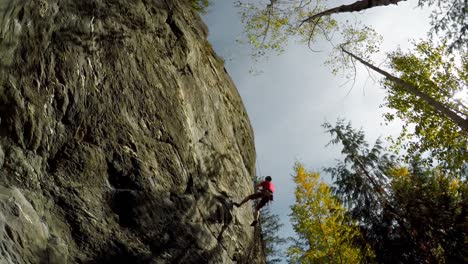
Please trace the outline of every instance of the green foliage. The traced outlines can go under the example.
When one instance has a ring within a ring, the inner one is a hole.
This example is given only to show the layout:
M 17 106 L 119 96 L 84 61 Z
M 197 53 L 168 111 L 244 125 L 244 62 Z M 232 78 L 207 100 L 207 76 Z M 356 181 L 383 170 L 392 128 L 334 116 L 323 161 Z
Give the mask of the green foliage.
M 355 60 L 343 52 L 342 47 L 359 57 L 367 61 L 371 61 L 371 56 L 379 52 L 379 47 L 382 42 L 382 36 L 378 34 L 375 30 L 368 26 L 352 25 L 344 25 L 341 31 L 344 41 L 341 45 L 335 46 L 325 63 L 328 66 L 332 69 L 332 73 L 336 75 L 341 72 L 347 80 L 355 78 L 356 72 L 356 67 Z
M 321 19 L 314 23 L 302 23 L 308 17 L 324 10 L 324 1 L 319 0 L 315 1 L 278 1 L 272 0 L 269 4 L 265 6 L 265 2 L 253 0 L 242 0 L 235 3 L 240 10 L 242 21 L 245 25 L 245 32 L 248 42 L 254 48 L 253 56 L 256 58 L 264 55 L 270 51 L 281 53 L 286 45 L 289 39 L 297 37 L 301 41 L 307 43 L 313 42 L 317 37 L 326 35 L 337 26 L 337 22 L 328 16 Z
M 321 36 L 330 41 L 336 31 L 341 33 L 343 42 L 349 43 L 349 32 L 345 32 L 352 26 L 348 20 L 340 22 L 330 17 L 341 13 L 355 12 L 375 7 L 393 4 L 396 1 L 370 1 L 367 6 L 365 1 L 356 1 L 352 4 L 339 6 L 329 6 L 327 1 L 321 0 L 286 1 L 271 0 L 267 1 L 249 0 L 237 0 L 236 4 L 240 10 L 242 21 L 245 25 L 245 31 L 248 41 L 254 49 L 254 57 L 261 56 L 270 51 L 281 52 L 288 41 L 293 38 L 301 40 L 310 45 Z M 440 35 L 450 42 L 450 49 L 466 50 L 468 38 L 468 8 L 465 0 L 453 0 L 449 1 L 435 0 L 419 0 L 418 6 L 423 7 L 428 6 L 434 9 L 431 18 L 431 27 L 430 35 Z M 369 25 L 362 28 L 369 28 Z
M 192 8 L 193 8 L 197 11 L 203 14 L 206 14 L 207 10 L 207 9 L 211 4 L 211 0 L 190 0 Z
M 334 127 L 329 122 L 322 125 L 333 138 L 329 144 L 342 144 L 343 146 L 341 153 L 347 157 L 343 161 L 338 163 L 335 167 L 324 170 L 330 173 L 336 184 L 334 191 L 342 200 L 350 211 L 352 217 L 357 219 L 362 218 L 374 219 L 378 217 L 378 213 L 381 209 L 388 195 L 385 187 L 388 179 L 385 173 L 392 165 L 394 158 L 382 152 L 384 149 L 380 140 L 378 140 L 371 149 L 365 140 L 363 131 L 357 131 L 353 129 L 350 123 L 345 124 L 344 120 L 339 120 Z
M 383 115 L 387 123 L 397 118 L 403 121 L 403 131 L 397 139 L 393 141 L 395 150 L 404 150 L 408 153 L 407 158 L 418 153 L 430 151 L 433 159 L 439 162 L 442 167 L 455 171 L 459 170 L 464 162 L 468 162 L 468 132 L 463 130 L 447 117 L 439 112 L 423 100 L 408 92 L 397 84 L 386 79 L 383 83 L 388 92 L 384 106 L 394 110 Z M 401 79 L 413 85 L 462 117 L 468 119 L 468 108 L 462 100 L 462 95 L 468 95 L 468 77 L 467 72 L 468 60 L 465 56 L 461 66 L 457 66 L 455 58 L 449 54 L 445 46 L 434 47 L 428 42 L 422 42 L 415 45 L 415 50 L 410 53 L 404 53 L 400 50 L 389 54 L 390 66 Z M 414 131 L 410 130 L 414 126 Z
M 327 169 L 332 175 L 335 180 L 335 192 L 348 206 L 350 217 L 359 224 L 362 240 L 361 247 L 371 246 L 378 263 L 462 263 L 466 261 L 463 250 L 466 236 L 468 187 L 466 181 L 460 177 L 449 177 L 439 170 L 423 166 L 417 156 L 412 158 L 409 165 L 402 164 L 384 153 L 385 151 L 378 142 L 371 150 L 364 139 L 364 133 L 353 129 L 349 123 L 345 125 L 343 121 L 339 121 L 335 127 L 327 123 L 324 126 L 333 137 L 331 143 L 343 145 L 342 152 L 345 156 L 344 160 L 334 167 Z
M 432 29 L 431 27 L 430 35 L 443 35 L 445 40 L 449 43 L 447 47 L 451 50 L 456 49 L 466 52 L 468 47 L 468 2 L 465 0 L 452 0 L 448 1 L 444 0 L 419 0 L 419 6 L 424 7 L 425 5 L 434 7 L 430 17 Z
M 267 264 L 280 263 L 282 255 L 280 247 L 286 243 L 286 239 L 283 238 L 278 235 L 279 230 L 283 225 L 280 220 L 278 215 L 271 213 L 270 207 L 266 206 L 261 209 L 261 213 L 260 222 L 262 230 L 263 244 L 265 252 L 267 259 Z
M 319 180 L 319 173 L 307 172 L 301 164 L 296 164 L 294 180 L 296 184 L 296 203 L 291 207 L 292 211 L 291 218 L 295 232 L 297 233 L 300 239 L 293 244 L 288 250 L 288 256 L 291 263 L 359 263 L 362 258 L 359 248 L 353 245 L 353 241 L 358 237 L 359 231 L 353 223 L 348 221 L 345 208 L 342 205 L 331 193 L 330 187 L 325 183 Z
M 397 173 L 391 174 L 392 178 L 391 182 L 394 200 L 393 203 L 399 206 L 401 215 L 409 225 L 408 232 L 411 238 L 414 242 L 415 252 L 420 259 L 429 263 L 464 263 L 463 249 L 464 241 L 466 237 L 466 228 L 464 227 L 468 222 L 465 218 L 467 214 L 466 209 L 468 202 L 468 185 L 460 179 L 448 177 L 438 170 L 432 170 L 419 167 L 419 161 L 415 159 L 405 173 L 398 175 Z

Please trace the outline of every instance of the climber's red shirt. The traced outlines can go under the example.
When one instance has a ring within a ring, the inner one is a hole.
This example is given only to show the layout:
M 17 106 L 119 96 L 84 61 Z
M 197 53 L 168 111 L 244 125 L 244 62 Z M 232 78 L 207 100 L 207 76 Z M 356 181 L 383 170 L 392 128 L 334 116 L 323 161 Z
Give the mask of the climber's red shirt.
M 270 181 L 266 181 L 266 180 L 262 182 L 261 181 L 260 185 L 263 189 L 264 190 L 268 190 L 273 193 L 275 188 L 272 182 Z

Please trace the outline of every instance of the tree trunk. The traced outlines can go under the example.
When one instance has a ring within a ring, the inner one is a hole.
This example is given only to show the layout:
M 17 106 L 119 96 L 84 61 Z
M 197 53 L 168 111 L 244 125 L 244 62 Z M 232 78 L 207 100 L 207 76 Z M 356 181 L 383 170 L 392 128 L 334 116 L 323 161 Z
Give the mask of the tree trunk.
M 345 49 L 341 46 L 342 51 L 371 69 L 381 74 L 391 81 L 400 85 L 408 92 L 420 98 L 433 107 L 440 113 L 444 115 L 450 119 L 463 129 L 463 130 L 468 131 L 468 120 L 461 117 L 438 101 L 421 91 L 413 85 L 399 78 L 394 76 L 387 72 L 369 63 L 361 58 L 350 52 Z
M 392 4 L 396 4 L 401 1 L 407 1 L 405 0 L 362 0 L 353 3 L 349 5 L 343 5 L 323 11 L 307 18 L 301 22 L 303 23 L 311 21 L 312 21 L 319 18 L 323 16 L 326 16 L 338 13 L 353 12 L 357 12 L 363 10 L 368 9 L 379 6 L 386 6 Z

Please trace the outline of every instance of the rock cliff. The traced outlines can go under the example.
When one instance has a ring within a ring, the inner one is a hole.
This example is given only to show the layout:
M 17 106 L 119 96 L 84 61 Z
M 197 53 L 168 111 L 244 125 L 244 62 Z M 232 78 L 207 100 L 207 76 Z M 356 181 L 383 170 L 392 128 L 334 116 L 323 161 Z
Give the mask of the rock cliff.
M 264 257 L 257 236 L 249 225 L 252 220 L 251 210 L 246 206 L 241 209 L 232 208 L 232 200 L 238 201 L 253 190 L 250 176 L 254 173 L 255 154 L 252 130 L 239 94 L 223 66 L 223 61 L 216 56 L 207 40 L 207 29 L 188 1 L 150 0 L 0 0 L 0 263 L 264 263 Z

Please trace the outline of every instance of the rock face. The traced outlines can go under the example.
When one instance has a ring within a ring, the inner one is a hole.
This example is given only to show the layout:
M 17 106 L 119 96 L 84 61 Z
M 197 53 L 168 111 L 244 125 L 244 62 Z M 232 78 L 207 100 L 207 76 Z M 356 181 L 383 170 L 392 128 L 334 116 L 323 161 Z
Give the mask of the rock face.
M 222 60 L 216 56 L 207 40 L 207 28 L 190 6 L 190 1 L 142 0 L 0 0 L 0 263 L 264 263 L 264 257 L 253 228 L 249 226 L 252 219 L 251 210 L 246 206 L 240 209 L 232 208 L 232 201 L 238 201 L 253 191 L 250 175 L 254 173 L 255 154 L 252 129 L 239 95 L 223 66 Z

